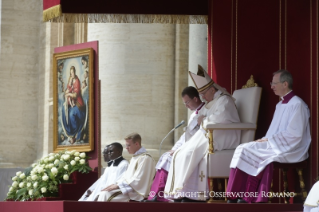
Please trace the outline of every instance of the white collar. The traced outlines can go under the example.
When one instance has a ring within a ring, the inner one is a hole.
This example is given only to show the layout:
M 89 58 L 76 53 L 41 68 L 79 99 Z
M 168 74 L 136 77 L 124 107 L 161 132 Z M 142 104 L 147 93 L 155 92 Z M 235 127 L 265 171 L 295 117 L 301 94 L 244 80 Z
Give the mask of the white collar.
M 146 149 L 143 147 L 140 148 L 140 149 L 133 154 L 133 156 L 135 156 L 146 152 Z

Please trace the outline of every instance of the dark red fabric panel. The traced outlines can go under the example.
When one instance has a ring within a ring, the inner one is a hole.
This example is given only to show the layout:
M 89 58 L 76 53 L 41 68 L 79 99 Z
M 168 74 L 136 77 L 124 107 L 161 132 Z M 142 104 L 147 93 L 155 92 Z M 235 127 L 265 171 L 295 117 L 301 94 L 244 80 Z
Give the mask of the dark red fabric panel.
M 256 134 L 256 138 L 260 138 L 265 135 L 271 122 L 275 108 L 275 106 L 278 101 L 278 96 L 275 96 L 270 88 L 269 82 L 272 82 L 272 73 L 278 70 L 279 64 L 279 2 L 275 0 L 259 1 L 249 0 L 238 1 L 238 8 L 237 49 L 237 89 L 246 83 L 252 73 L 253 74 L 256 82 L 263 88 L 259 114 Z
M 212 25 L 213 37 L 213 49 L 212 54 L 213 52 L 213 57 L 211 61 L 213 66 L 212 73 L 213 71 L 213 80 L 221 86 L 226 88 L 231 93 L 231 51 L 230 53 L 231 45 L 231 4 L 232 4 L 231 0 L 225 0 L 223 1 L 213 1 L 213 15 L 212 13 L 213 21 Z
M 319 131 L 318 124 L 318 86 L 317 78 L 318 80 L 319 58 L 319 47 L 318 42 L 319 34 L 319 8 L 319 2 L 316 0 L 312 0 L 310 5 L 312 14 L 311 21 L 312 19 L 312 39 L 311 43 L 312 51 L 312 68 L 311 66 L 312 74 L 312 79 L 311 77 L 312 85 L 312 110 L 311 114 L 312 118 L 311 119 L 312 129 L 311 134 L 312 132 L 312 141 L 310 154 L 312 163 L 309 166 L 311 170 L 310 180 L 311 184 L 315 183 L 318 176 L 319 176 L 318 168 L 318 162 L 319 164 L 318 157 L 319 151 L 318 144 L 319 146 L 318 135 Z
M 209 4 L 208 6 L 209 10 L 208 21 L 207 35 L 208 33 L 207 42 L 207 53 L 208 51 L 207 60 L 208 58 L 207 70 L 208 74 L 215 80 L 215 78 L 212 74 L 212 40 L 212 14 L 213 10 L 212 8 L 213 4 L 213 0 L 209 0 Z
M 129 203 L 121 202 L 88 202 L 66 201 L 57 201 L 53 202 L 0 202 L 1 212 L 88 212 L 86 211 L 95 212 L 104 212 L 108 211 L 125 212 L 131 212 L 150 211 L 154 212 L 173 211 L 236 211 L 265 211 L 302 212 L 303 208 L 302 204 L 230 204 L 217 202 L 213 204 L 203 203 L 150 203 L 128 202 Z
M 293 89 L 295 93 L 305 101 L 311 111 L 311 98 L 310 93 L 311 89 L 310 78 L 310 65 L 310 34 L 311 36 L 310 27 L 310 1 L 291 0 L 287 2 L 286 11 L 287 21 L 286 25 L 287 35 L 286 39 L 287 49 L 287 65 L 286 69 L 290 71 L 294 77 L 294 82 Z M 310 181 L 308 180 L 310 175 L 310 169 L 304 171 L 305 176 L 306 182 L 306 188 L 309 189 L 311 188 Z M 298 189 L 299 185 L 297 178 L 296 179 L 295 184 L 289 184 L 290 190 Z
M 60 0 L 43 0 L 43 10 L 45 10 L 49 8 L 60 4 Z
M 291 0 L 287 2 L 287 55 L 287 70 L 289 70 L 295 78 L 294 83 L 294 92 L 304 100 L 309 106 L 310 104 L 310 45 L 310 1 Z
M 196 15 L 208 15 L 208 0 L 199 0 L 195 1 L 191 0 L 162 0 L 158 1 L 148 0 L 89 0 L 91 1 L 83 0 L 61 0 L 62 10 L 63 13 L 104 13 L 127 14 L 173 14 Z

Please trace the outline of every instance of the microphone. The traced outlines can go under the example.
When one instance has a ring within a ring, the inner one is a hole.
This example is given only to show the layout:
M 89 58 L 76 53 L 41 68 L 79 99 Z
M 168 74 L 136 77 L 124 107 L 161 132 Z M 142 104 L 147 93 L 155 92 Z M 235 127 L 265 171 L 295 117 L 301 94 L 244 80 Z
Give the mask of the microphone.
M 172 129 L 164 138 L 161 142 L 160 145 L 159 153 L 160 153 L 159 155 L 161 156 L 161 150 L 162 144 L 163 142 L 168 136 L 170 134 L 176 129 L 178 128 L 186 122 L 183 120 L 179 123 L 179 124 Z
M 183 120 L 182 119 L 181 123 L 180 123 L 173 129 L 177 129 L 178 128 L 186 122 Z

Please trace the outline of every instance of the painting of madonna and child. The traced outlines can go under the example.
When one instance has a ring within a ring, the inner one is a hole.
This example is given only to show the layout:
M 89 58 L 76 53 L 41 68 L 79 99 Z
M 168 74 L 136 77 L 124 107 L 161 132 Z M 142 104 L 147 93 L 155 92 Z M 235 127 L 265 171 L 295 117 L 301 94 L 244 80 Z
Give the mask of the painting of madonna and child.
M 53 108 L 54 120 L 53 127 L 53 151 L 59 151 L 65 149 L 83 151 L 90 151 L 94 149 L 93 114 L 94 107 L 93 94 L 93 49 L 84 49 L 54 54 L 53 57 L 53 86 Z

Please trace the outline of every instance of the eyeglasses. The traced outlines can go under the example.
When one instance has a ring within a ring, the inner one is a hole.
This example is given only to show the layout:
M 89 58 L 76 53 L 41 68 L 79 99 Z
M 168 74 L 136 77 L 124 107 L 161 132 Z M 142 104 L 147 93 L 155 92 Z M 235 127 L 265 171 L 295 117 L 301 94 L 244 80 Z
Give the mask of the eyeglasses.
M 273 86 L 279 83 L 283 83 L 284 82 L 279 82 L 273 83 L 275 82 L 270 82 L 270 85 Z
M 189 100 L 185 102 L 182 103 L 186 106 L 187 105 L 192 101 L 194 100 L 192 99 Z

